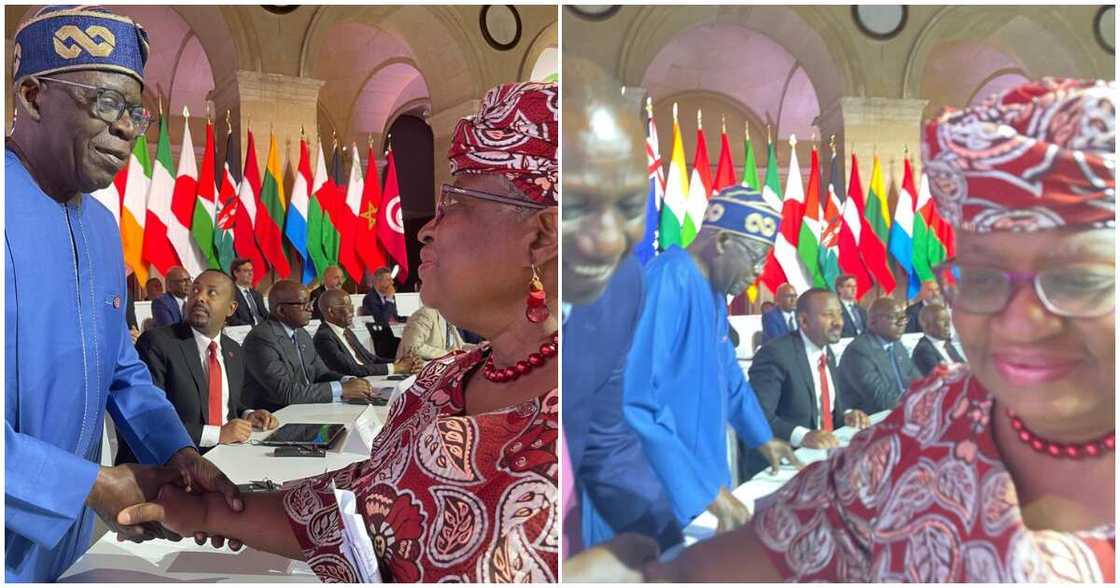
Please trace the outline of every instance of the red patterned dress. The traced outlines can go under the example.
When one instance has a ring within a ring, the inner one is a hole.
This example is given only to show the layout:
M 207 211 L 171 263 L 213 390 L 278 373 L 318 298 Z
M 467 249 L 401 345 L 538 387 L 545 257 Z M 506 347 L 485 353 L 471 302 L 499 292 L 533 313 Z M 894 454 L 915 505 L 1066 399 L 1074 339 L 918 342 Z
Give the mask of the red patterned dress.
M 897 582 L 1115 582 L 1115 524 L 1079 532 L 1034 531 L 1024 526 L 1013 481 L 1000 457 L 989 427 L 993 398 L 965 368 L 940 369 L 908 392 L 897 409 L 882 423 L 855 436 L 850 446 L 835 453 L 830 459 L 810 465 L 775 494 L 775 500 L 753 519 L 754 529 L 779 571 L 790 581 Z
M 392 404 L 384 427 L 373 442 L 370 459 L 308 480 L 286 491 L 283 501 L 291 526 L 313 571 L 325 582 L 356 582 L 360 576 L 341 552 L 341 522 L 331 483 L 354 492 L 375 551 L 383 580 L 399 582 L 556 582 L 558 565 L 559 521 L 557 478 L 558 394 L 556 390 L 502 411 L 476 415 L 464 415 L 463 378 L 484 359 L 485 347 L 433 361 L 420 373 L 415 384 Z

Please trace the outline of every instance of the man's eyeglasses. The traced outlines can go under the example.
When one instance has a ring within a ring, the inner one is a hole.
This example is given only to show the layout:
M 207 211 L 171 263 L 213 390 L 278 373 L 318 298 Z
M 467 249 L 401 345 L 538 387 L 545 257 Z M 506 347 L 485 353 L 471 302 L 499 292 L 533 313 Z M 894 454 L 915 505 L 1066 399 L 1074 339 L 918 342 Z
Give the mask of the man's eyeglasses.
M 951 260 L 933 269 L 946 300 L 952 307 L 976 314 L 995 314 L 1002 311 L 1019 288 L 1025 286 L 1032 287 L 1045 308 L 1054 315 L 1072 318 L 1093 318 L 1112 313 L 1115 306 L 1115 267 L 1102 264 L 1080 264 L 1065 266 L 1039 272 L 1010 272 L 988 267 L 963 265 Z
M 543 204 L 488 192 L 468 189 L 448 184 L 442 184 L 441 193 L 436 212 L 437 218 L 442 218 L 447 210 L 460 203 L 462 198 L 466 197 L 475 198 L 512 206 L 538 210 L 549 207 Z
M 101 120 L 110 125 L 115 124 L 126 111 L 137 134 L 144 134 L 151 122 L 152 117 L 149 111 L 141 105 L 129 105 L 123 95 L 116 90 L 50 77 L 37 77 L 37 79 L 88 89 L 95 90 L 94 113 Z

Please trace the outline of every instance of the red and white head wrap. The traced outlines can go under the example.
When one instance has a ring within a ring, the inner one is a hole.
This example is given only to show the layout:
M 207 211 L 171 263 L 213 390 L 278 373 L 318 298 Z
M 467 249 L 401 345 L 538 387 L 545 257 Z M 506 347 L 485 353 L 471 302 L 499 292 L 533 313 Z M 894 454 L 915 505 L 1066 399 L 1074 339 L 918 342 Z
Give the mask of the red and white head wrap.
M 528 200 L 547 205 L 557 205 L 558 167 L 557 157 L 558 131 L 558 85 L 554 83 L 520 82 L 500 85 L 488 91 L 484 97 L 478 114 L 460 120 L 456 126 L 448 154 L 452 175 L 471 174 L 502 174 L 512 181 Z
M 1114 81 L 1104 81 L 1045 78 L 1009 90 L 975 107 L 962 110 L 947 109 L 926 124 L 923 140 L 924 167 L 941 214 L 959 230 L 978 232 L 1003 231 L 1032 231 L 1065 228 L 1114 227 L 1115 205 L 1115 126 L 1118 84 Z

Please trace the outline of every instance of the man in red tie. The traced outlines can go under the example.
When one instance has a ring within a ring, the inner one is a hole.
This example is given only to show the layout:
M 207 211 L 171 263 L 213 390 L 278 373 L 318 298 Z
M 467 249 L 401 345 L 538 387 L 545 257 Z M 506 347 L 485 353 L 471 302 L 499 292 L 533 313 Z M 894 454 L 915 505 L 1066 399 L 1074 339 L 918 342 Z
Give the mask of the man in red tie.
M 236 309 L 234 282 L 228 275 L 217 270 L 206 270 L 194 280 L 185 307 L 184 319 L 178 323 L 152 330 L 141 336 L 137 343 L 138 353 L 147 366 L 157 387 L 162 388 L 180 416 L 192 440 L 202 452 L 215 445 L 247 442 L 253 429 L 261 430 L 272 429 L 278 425 L 277 418 L 265 409 L 252 410 L 244 406 L 241 393 L 244 380 L 244 363 L 241 348 L 235 341 L 222 333 L 222 327 Z M 128 459 L 123 444 L 119 459 Z
M 839 445 L 832 431 L 841 426 L 865 427 L 869 425 L 868 417 L 863 411 L 851 409 L 848 400 L 850 393 L 840 387 L 840 379 L 836 377 L 837 363 L 830 345 L 839 341 L 843 328 L 843 310 L 837 295 L 826 289 L 815 288 L 807 291 L 798 298 L 796 305 L 798 329 L 763 346 L 754 357 L 749 372 L 749 380 L 758 397 L 764 413 L 776 437 L 790 442 L 791 446 L 826 449 Z M 747 454 L 742 473 L 748 479 L 767 465 Z

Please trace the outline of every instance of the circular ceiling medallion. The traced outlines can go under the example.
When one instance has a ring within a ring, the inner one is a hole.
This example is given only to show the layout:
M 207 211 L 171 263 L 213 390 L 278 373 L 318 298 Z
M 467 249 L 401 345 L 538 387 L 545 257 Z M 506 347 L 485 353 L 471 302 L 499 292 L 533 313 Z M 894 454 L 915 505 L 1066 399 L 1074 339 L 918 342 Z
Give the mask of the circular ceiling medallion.
M 606 20 L 618 13 L 621 7 L 620 5 L 568 5 L 564 7 L 575 15 L 586 20 L 593 21 L 601 21 Z
M 871 38 L 879 41 L 892 39 L 900 33 L 906 25 L 908 14 L 908 7 L 898 5 L 853 5 L 851 9 L 853 19 L 861 32 Z
M 1094 18 L 1093 29 L 1095 38 L 1104 50 L 1111 55 L 1115 55 L 1115 7 L 1112 5 L 1107 5 L 1099 8 Z
M 508 5 L 488 5 L 481 8 L 479 22 L 482 34 L 487 43 L 493 48 L 500 51 L 506 51 L 515 47 L 520 40 L 522 33 L 522 23 L 516 7 Z
M 262 5 L 262 8 L 271 13 L 278 15 L 284 15 L 289 14 L 297 9 L 300 5 Z

